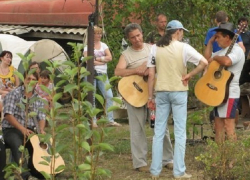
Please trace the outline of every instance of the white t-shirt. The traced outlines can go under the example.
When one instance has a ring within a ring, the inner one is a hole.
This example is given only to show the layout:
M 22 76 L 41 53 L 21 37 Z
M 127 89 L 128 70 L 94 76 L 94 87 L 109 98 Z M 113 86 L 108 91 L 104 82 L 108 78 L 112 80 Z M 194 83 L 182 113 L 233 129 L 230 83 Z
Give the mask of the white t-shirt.
M 228 70 L 234 74 L 234 76 L 229 86 L 229 98 L 239 98 L 240 94 L 239 80 L 241 73 L 245 60 L 245 56 L 243 51 L 241 47 L 240 47 L 236 42 L 231 51 L 228 55 L 232 62 L 232 66 L 228 67 L 227 70 Z M 223 56 L 225 55 L 228 49 L 228 47 L 226 48 L 221 50 L 214 53 L 213 53 L 212 57 L 217 56 L 215 55 Z
M 190 62 L 196 65 L 198 65 L 200 60 L 201 60 L 203 56 L 198 52 L 191 46 L 190 45 L 185 43 L 183 47 L 183 53 L 182 51 L 183 58 L 183 62 L 186 67 L 188 61 L 189 62 Z M 152 62 L 152 57 L 156 57 L 156 49 L 157 49 L 155 44 L 154 44 L 151 49 L 151 52 L 148 60 L 147 67 L 155 67 L 154 63 L 153 65 Z
M 99 49 L 94 49 L 94 56 L 96 57 L 100 57 L 105 56 L 105 50 L 109 48 L 108 47 L 105 43 L 101 42 L 101 48 Z M 107 63 L 103 64 L 105 65 L 95 65 L 94 68 L 98 73 L 107 73 Z M 87 52 L 87 46 L 85 46 L 84 51 L 85 52 Z

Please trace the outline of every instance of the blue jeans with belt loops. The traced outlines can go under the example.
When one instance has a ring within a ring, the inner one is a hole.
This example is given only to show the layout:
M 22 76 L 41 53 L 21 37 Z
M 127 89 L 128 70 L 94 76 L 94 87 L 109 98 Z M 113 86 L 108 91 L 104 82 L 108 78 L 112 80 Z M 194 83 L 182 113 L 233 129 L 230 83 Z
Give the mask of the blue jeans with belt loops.
M 172 109 L 174 122 L 174 133 L 175 137 L 174 156 L 174 163 L 173 176 L 182 176 L 185 172 L 186 168 L 184 158 L 185 158 L 186 140 L 186 132 L 187 110 L 187 98 L 188 94 L 187 91 L 169 92 L 164 91 L 162 92 L 156 92 L 156 115 L 154 133 L 152 149 L 152 162 L 150 170 L 151 174 L 157 176 L 159 175 L 162 169 L 163 145 L 163 141 L 167 124 L 168 117 L 171 109 Z
M 111 88 L 110 88 L 107 90 L 105 90 L 105 85 L 108 84 L 109 84 L 109 79 L 107 74 L 105 73 L 97 73 L 98 76 L 102 76 L 106 77 L 105 82 L 104 82 L 100 80 L 95 78 L 94 81 L 94 87 L 96 88 L 98 87 L 103 96 L 106 103 L 105 106 L 105 112 L 108 118 L 109 123 L 110 122 L 114 122 L 113 113 L 113 111 L 111 111 L 107 113 L 108 108 L 112 106 L 113 104 L 112 97 L 113 99 L 113 94 Z M 93 104 L 95 108 L 95 97 L 93 96 L 94 100 L 93 98 Z M 93 120 L 96 124 L 96 116 L 95 118 L 94 116 Z M 96 93 L 95 91 L 94 93 Z

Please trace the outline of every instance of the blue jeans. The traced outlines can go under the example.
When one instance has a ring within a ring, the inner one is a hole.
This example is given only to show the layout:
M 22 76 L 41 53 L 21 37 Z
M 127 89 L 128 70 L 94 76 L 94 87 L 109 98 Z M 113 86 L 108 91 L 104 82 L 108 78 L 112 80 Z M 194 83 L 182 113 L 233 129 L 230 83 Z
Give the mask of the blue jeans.
M 105 89 L 105 85 L 108 84 L 109 84 L 109 79 L 107 74 L 103 73 L 97 73 L 98 76 L 106 76 L 105 81 L 106 82 L 104 82 L 100 80 L 95 78 L 94 81 L 94 86 L 95 88 L 98 87 L 104 98 L 106 103 L 105 104 L 105 114 L 107 115 L 109 122 L 114 122 L 113 113 L 113 111 L 111 111 L 107 113 L 108 108 L 112 106 L 113 106 L 113 100 L 112 102 L 113 94 L 111 88 L 106 91 Z M 93 98 L 93 105 L 95 108 L 95 96 L 93 96 L 94 100 Z M 95 118 L 94 116 L 93 120 L 96 124 L 96 116 Z M 95 90 L 94 95 L 96 92 Z
M 150 170 L 151 174 L 156 176 L 159 175 L 162 169 L 163 145 L 163 141 L 165 134 L 167 123 L 168 117 L 171 109 L 172 109 L 174 122 L 174 133 L 175 137 L 174 156 L 174 167 L 173 172 L 174 176 L 180 176 L 184 174 L 186 169 L 185 162 L 184 163 L 186 144 L 186 131 L 187 109 L 187 98 L 188 94 L 186 90 L 181 92 L 156 92 L 156 117 L 155 124 L 153 141 L 152 150 L 152 162 Z

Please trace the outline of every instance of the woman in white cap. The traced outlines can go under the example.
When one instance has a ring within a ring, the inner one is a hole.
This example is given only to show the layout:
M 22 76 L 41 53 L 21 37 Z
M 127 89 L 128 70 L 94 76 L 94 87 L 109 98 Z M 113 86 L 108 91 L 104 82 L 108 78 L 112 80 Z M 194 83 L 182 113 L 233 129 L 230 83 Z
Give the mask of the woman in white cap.
M 162 169 L 162 162 L 163 140 L 169 114 L 172 109 L 174 124 L 175 143 L 174 152 L 174 165 L 173 172 L 174 178 L 190 178 L 193 176 L 186 173 L 186 168 L 184 158 L 185 158 L 186 138 L 187 105 L 188 91 L 188 82 L 191 77 L 200 72 L 206 67 L 207 61 L 204 57 L 188 44 L 181 42 L 183 38 L 183 32 L 188 30 L 183 27 L 182 23 L 176 20 L 172 20 L 167 24 L 166 33 L 157 43 L 158 44 L 152 46 L 151 55 L 148 60 L 149 74 L 148 84 L 149 90 L 148 108 L 153 109 L 156 105 L 156 116 L 152 149 L 152 162 L 150 170 L 153 179 L 159 179 L 159 176 Z M 187 61 L 197 65 L 191 72 L 187 73 Z M 157 72 L 157 80 L 154 88 L 155 75 L 156 70 Z M 153 93 L 153 89 L 155 89 L 156 96 L 154 101 Z

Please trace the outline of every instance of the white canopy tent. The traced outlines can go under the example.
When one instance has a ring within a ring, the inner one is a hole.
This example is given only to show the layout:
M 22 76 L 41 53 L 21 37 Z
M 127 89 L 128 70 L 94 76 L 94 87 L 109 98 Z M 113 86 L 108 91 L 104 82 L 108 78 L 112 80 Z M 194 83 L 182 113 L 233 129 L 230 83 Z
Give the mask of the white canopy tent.
M 23 71 L 20 67 L 21 58 L 16 54 L 18 53 L 22 53 L 20 54 L 26 55 L 29 53 L 34 53 L 34 58 L 33 56 L 32 61 L 36 61 L 41 63 L 45 60 L 64 62 L 65 61 L 69 58 L 67 54 L 61 46 L 54 41 L 49 39 L 45 39 L 37 41 L 27 41 L 14 35 L 0 34 L 0 52 L 4 50 L 7 50 L 13 53 L 12 65 L 17 69 Z M 62 71 L 63 69 L 63 65 L 59 70 Z
M 53 40 L 45 39 L 37 41 L 27 41 L 16 36 L 4 34 L 0 34 L 0 54 L 3 50 L 7 50 L 11 52 L 12 52 L 13 56 L 12 60 L 12 64 L 20 73 L 24 73 L 24 69 L 22 63 L 19 62 L 21 62 L 21 58 L 16 53 L 20 53 L 24 55 L 28 55 L 30 53 L 34 53 L 34 58 L 33 56 L 32 61 L 40 62 L 41 66 L 41 70 L 45 69 L 47 65 L 42 61 L 46 60 L 63 62 L 69 59 L 68 55 L 67 54 L 61 46 L 54 41 Z M 70 96 L 68 96 L 67 92 L 66 94 L 64 93 L 62 99 L 61 97 L 61 102 L 67 102 L 70 100 Z M 58 69 L 57 68 L 55 73 L 58 74 L 62 73 L 65 68 L 66 67 L 62 65 Z M 53 82 L 57 82 L 61 79 L 56 77 Z
M 17 53 L 26 54 L 29 50 L 29 48 L 37 41 L 25 41 L 25 40 L 20 38 L 16 36 L 3 34 L 0 34 L 0 51 L 1 53 L 4 49 L 5 50 L 12 52 L 13 55 L 12 64 L 17 70 L 20 63 L 21 59 L 17 54 Z

